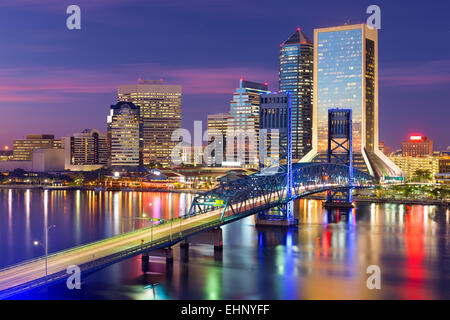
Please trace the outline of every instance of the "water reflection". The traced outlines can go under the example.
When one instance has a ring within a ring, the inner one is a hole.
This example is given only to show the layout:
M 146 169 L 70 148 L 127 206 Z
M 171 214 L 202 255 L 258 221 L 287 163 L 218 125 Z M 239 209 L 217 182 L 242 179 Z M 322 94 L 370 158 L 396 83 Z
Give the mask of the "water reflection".
M 223 227 L 223 253 L 215 251 L 209 245 L 192 245 L 186 250 L 174 249 L 174 265 L 166 265 L 164 259 L 151 258 L 149 271 L 143 275 L 139 256 L 108 267 L 92 274 L 84 279 L 82 292 L 68 292 L 64 286 L 56 286 L 49 290 L 50 298 L 117 299 L 382 299 L 422 299 L 449 298 L 449 231 L 450 211 L 446 209 L 429 206 L 410 206 L 394 204 L 361 203 L 351 210 L 325 210 L 320 201 L 302 200 L 295 203 L 294 212 L 299 221 L 299 227 L 293 229 L 255 228 L 253 216 Z M 31 190 L 23 191 L 3 190 L 4 196 L 0 196 L 0 251 L 9 253 L 0 255 L 0 265 L 6 265 L 43 254 L 29 248 L 30 240 L 42 235 L 45 218 L 58 227 L 50 237 L 50 250 L 54 251 L 147 226 L 146 221 L 134 219 L 145 215 L 166 219 L 186 214 L 193 196 L 188 194 L 117 192 L 50 191 L 46 192 Z M 382 290 L 368 290 L 366 286 L 366 268 L 371 265 L 379 265 L 382 273 Z M 43 297 L 38 291 L 21 296 L 27 298 Z

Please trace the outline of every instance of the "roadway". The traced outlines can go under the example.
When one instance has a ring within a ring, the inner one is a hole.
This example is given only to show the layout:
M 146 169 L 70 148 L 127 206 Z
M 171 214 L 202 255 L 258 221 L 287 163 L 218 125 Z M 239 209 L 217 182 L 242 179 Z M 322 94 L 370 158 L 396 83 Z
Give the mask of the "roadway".
M 47 265 L 49 280 L 51 275 L 67 270 L 68 266 L 75 265 L 79 266 L 91 262 L 129 250 L 151 242 L 156 242 L 169 238 L 172 231 L 172 236 L 174 240 L 184 238 L 189 232 L 197 227 L 213 222 L 220 222 L 220 218 L 223 212 L 223 207 L 212 211 L 194 216 L 180 219 L 157 225 L 150 227 L 95 242 L 55 253 L 49 255 Z M 4 290 L 23 285 L 36 280 L 45 278 L 45 256 L 5 268 L 0 271 L 0 294 Z M 254 199 L 251 205 L 248 204 L 248 209 L 259 205 L 265 200 L 262 198 Z M 232 214 L 229 208 L 225 215 Z M 170 240 L 166 243 L 170 246 Z
M 96 262 L 104 258 L 110 257 L 122 252 L 131 252 L 128 250 L 134 250 L 133 255 L 140 251 L 152 250 L 152 247 L 147 246 L 155 243 L 159 243 L 166 246 L 172 245 L 174 241 L 183 239 L 191 234 L 202 226 L 217 222 L 217 227 L 227 222 L 220 220 L 223 212 L 223 206 L 217 209 L 206 213 L 180 219 L 131 232 L 95 242 L 54 253 L 48 256 L 48 274 L 49 284 L 51 281 L 51 275 L 57 274 L 66 271 L 69 266 L 74 265 L 80 266 Z M 2 291 L 16 287 L 22 287 L 29 283 L 39 281 L 39 285 L 44 284 L 45 272 L 45 256 L 4 268 L 0 272 L 0 299 L 2 295 Z M 266 200 L 269 196 L 272 202 L 278 201 L 278 194 L 274 194 L 248 200 L 240 209 L 241 213 L 266 204 Z M 231 209 L 227 209 L 223 217 L 231 217 L 233 213 Z M 300 188 L 305 191 L 313 189 L 316 187 L 309 186 Z M 172 242 L 168 239 L 172 233 Z M 239 204 L 235 204 L 235 208 L 239 207 Z M 144 244 L 145 248 L 139 249 Z

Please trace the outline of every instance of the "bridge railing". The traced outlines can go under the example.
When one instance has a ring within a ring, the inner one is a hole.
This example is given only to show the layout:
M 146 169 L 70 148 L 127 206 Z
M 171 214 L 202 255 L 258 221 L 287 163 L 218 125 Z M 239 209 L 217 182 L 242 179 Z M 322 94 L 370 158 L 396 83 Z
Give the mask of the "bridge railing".
M 214 189 L 206 192 L 194 198 L 189 211 L 189 215 L 195 215 L 210 212 L 217 209 L 217 206 L 223 205 L 224 215 L 230 207 L 235 215 L 236 213 L 236 206 L 246 206 L 253 199 L 263 198 L 268 202 L 272 201 L 273 197 L 280 199 L 285 197 L 284 201 L 290 201 L 309 194 L 330 190 L 339 186 L 339 188 L 346 188 L 366 186 L 374 184 L 374 178 L 368 174 L 354 168 L 350 169 L 348 166 L 326 163 L 319 163 L 315 164 L 297 165 L 293 170 L 293 184 L 292 197 L 288 200 L 285 193 L 287 182 L 287 178 L 286 173 L 281 173 L 270 175 L 264 175 L 256 174 L 244 177 L 244 178 L 229 182 Z M 313 187 L 316 189 L 309 189 L 309 192 L 305 194 L 303 189 Z
M 119 261 L 139 254 L 148 251 L 173 245 L 186 238 L 200 232 L 218 227 L 224 223 L 218 219 L 213 221 L 178 232 L 174 232 L 170 235 L 129 248 L 114 254 L 99 258 L 94 259 L 86 263 L 79 265 L 81 272 L 93 271 Z M 20 285 L 9 288 L 0 292 L 0 299 L 26 291 L 46 284 L 50 284 L 58 282 L 68 277 L 66 270 L 62 270 L 48 275 L 47 280 L 43 277 L 30 281 Z M 184 216 L 169 222 L 178 221 L 188 218 Z M 13 266 L 6 268 L 9 269 L 26 264 L 24 261 L 23 263 Z M 151 228 L 136 230 L 141 233 L 149 230 Z M 73 248 L 78 250 L 85 246 Z M 73 250 L 65 250 L 66 253 Z M 62 255 L 62 251 L 57 254 Z M 111 238 L 106 239 L 111 241 Z M 36 259 L 31 261 L 36 262 Z M 130 233 L 127 234 L 129 237 Z

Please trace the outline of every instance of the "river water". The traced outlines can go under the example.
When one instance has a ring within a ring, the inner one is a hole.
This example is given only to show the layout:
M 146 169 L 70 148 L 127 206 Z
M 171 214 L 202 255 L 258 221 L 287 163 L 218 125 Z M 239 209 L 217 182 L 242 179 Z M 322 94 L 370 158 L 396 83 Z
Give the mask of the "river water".
M 286 229 L 254 227 L 254 217 L 249 217 L 223 227 L 223 251 L 215 253 L 211 245 L 191 245 L 187 256 L 181 254 L 177 245 L 174 249 L 174 264 L 166 264 L 163 258 L 152 257 L 149 272 L 142 272 L 140 255 L 112 265 L 83 277 L 81 290 L 67 290 L 65 283 L 39 289 L 12 298 L 23 299 L 450 299 L 450 210 L 442 207 L 360 203 L 351 212 L 327 211 L 318 200 L 300 200 L 295 203 L 295 214 L 299 221 L 298 228 Z M 169 219 L 186 213 L 194 196 L 190 194 L 145 192 L 44 191 L 40 190 L 13 190 L 1 189 L 0 194 L 0 268 L 12 264 L 43 255 L 43 247 L 33 245 L 34 241 L 43 241 L 45 221 L 56 226 L 49 232 L 49 252 L 53 252 L 147 226 L 147 221 L 134 218 L 143 216 Z M 369 266 L 379 267 L 381 289 L 368 289 L 367 284 Z

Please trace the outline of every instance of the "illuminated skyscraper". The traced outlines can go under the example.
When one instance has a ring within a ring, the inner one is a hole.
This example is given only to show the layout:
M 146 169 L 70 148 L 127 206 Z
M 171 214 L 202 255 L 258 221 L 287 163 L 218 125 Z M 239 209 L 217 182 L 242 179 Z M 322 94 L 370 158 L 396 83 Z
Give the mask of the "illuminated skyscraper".
M 33 150 L 38 149 L 63 149 L 63 144 L 62 140 L 55 139 L 54 135 L 46 134 L 34 134 L 30 135 L 26 135 L 26 139 L 18 139 L 14 140 L 13 145 L 13 160 L 24 161 L 32 161 L 32 156 Z
M 278 165 L 286 165 L 288 148 L 288 142 L 289 98 L 288 94 L 282 93 L 270 93 L 261 95 L 260 102 L 260 133 L 259 141 L 260 145 L 259 164 L 259 170 L 266 173 L 271 172 L 273 173 L 278 172 Z M 265 170 L 266 168 L 272 166 L 269 170 Z
M 408 141 L 402 141 L 402 156 L 405 157 L 409 156 L 413 157 L 424 156 L 433 156 L 433 142 L 426 137 L 418 135 L 410 136 Z
M 312 102 L 313 80 L 313 42 L 298 28 L 294 34 L 280 46 L 279 92 L 290 92 L 292 103 L 292 156 L 294 160 L 299 160 L 312 149 L 312 110 L 313 106 Z
M 234 153 L 234 160 L 226 158 L 227 163 L 235 161 L 240 162 L 240 166 L 250 168 L 257 168 L 259 163 L 258 154 L 259 111 L 260 101 L 260 94 L 269 92 L 267 83 L 262 84 L 241 79 L 239 87 L 236 90 L 230 105 L 230 116 L 228 121 L 226 141 L 227 139 L 227 156 Z
M 107 119 L 108 125 L 108 135 L 110 138 L 110 148 L 111 166 L 137 166 L 141 165 L 141 159 L 140 155 L 141 145 L 141 135 L 139 107 L 129 102 L 121 102 L 111 106 L 110 114 Z
M 226 140 L 225 138 L 228 126 L 228 120 L 230 116 L 228 113 L 221 113 L 219 114 L 212 114 L 207 116 L 208 142 L 210 144 L 216 139 L 213 137 L 219 134 L 222 136 L 222 140 L 217 142 L 217 149 L 222 150 L 222 157 L 218 153 L 217 155 L 213 152 L 210 157 L 208 154 L 208 165 L 216 166 L 218 165 L 220 166 L 225 158 L 226 146 Z
M 73 170 L 79 169 L 80 171 L 87 170 L 94 170 L 102 166 L 107 166 L 109 155 L 107 136 L 94 129 L 85 129 L 80 133 L 76 133 L 69 137 L 64 137 L 65 145 L 66 169 Z
M 171 138 L 173 131 L 181 128 L 182 112 L 182 107 L 181 103 L 182 89 L 180 85 L 164 85 L 162 80 L 143 80 L 139 79 L 138 85 L 129 85 L 119 86 L 118 91 L 118 101 L 124 101 L 131 102 L 140 108 L 140 120 L 142 127 L 142 137 L 143 141 L 142 148 L 142 157 L 143 165 L 153 165 L 157 163 L 163 166 L 169 166 L 171 157 L 171 151 L 178 142 L 172 142 Z
M 304 157 L 301 161 L 324 161 L 328 145 L 328 110 L 337 108 L 352 109 L 353 117 L 353 162 L 354 166 L 379 178 L 391 176 L 400 176 L 402 171 L 379 150 L 378 131 L 378 36 L 377 29 L 373 29 L 364 24 L 315 29 L 314 36 L 314 69 L 313 108 L 313 150 Z

